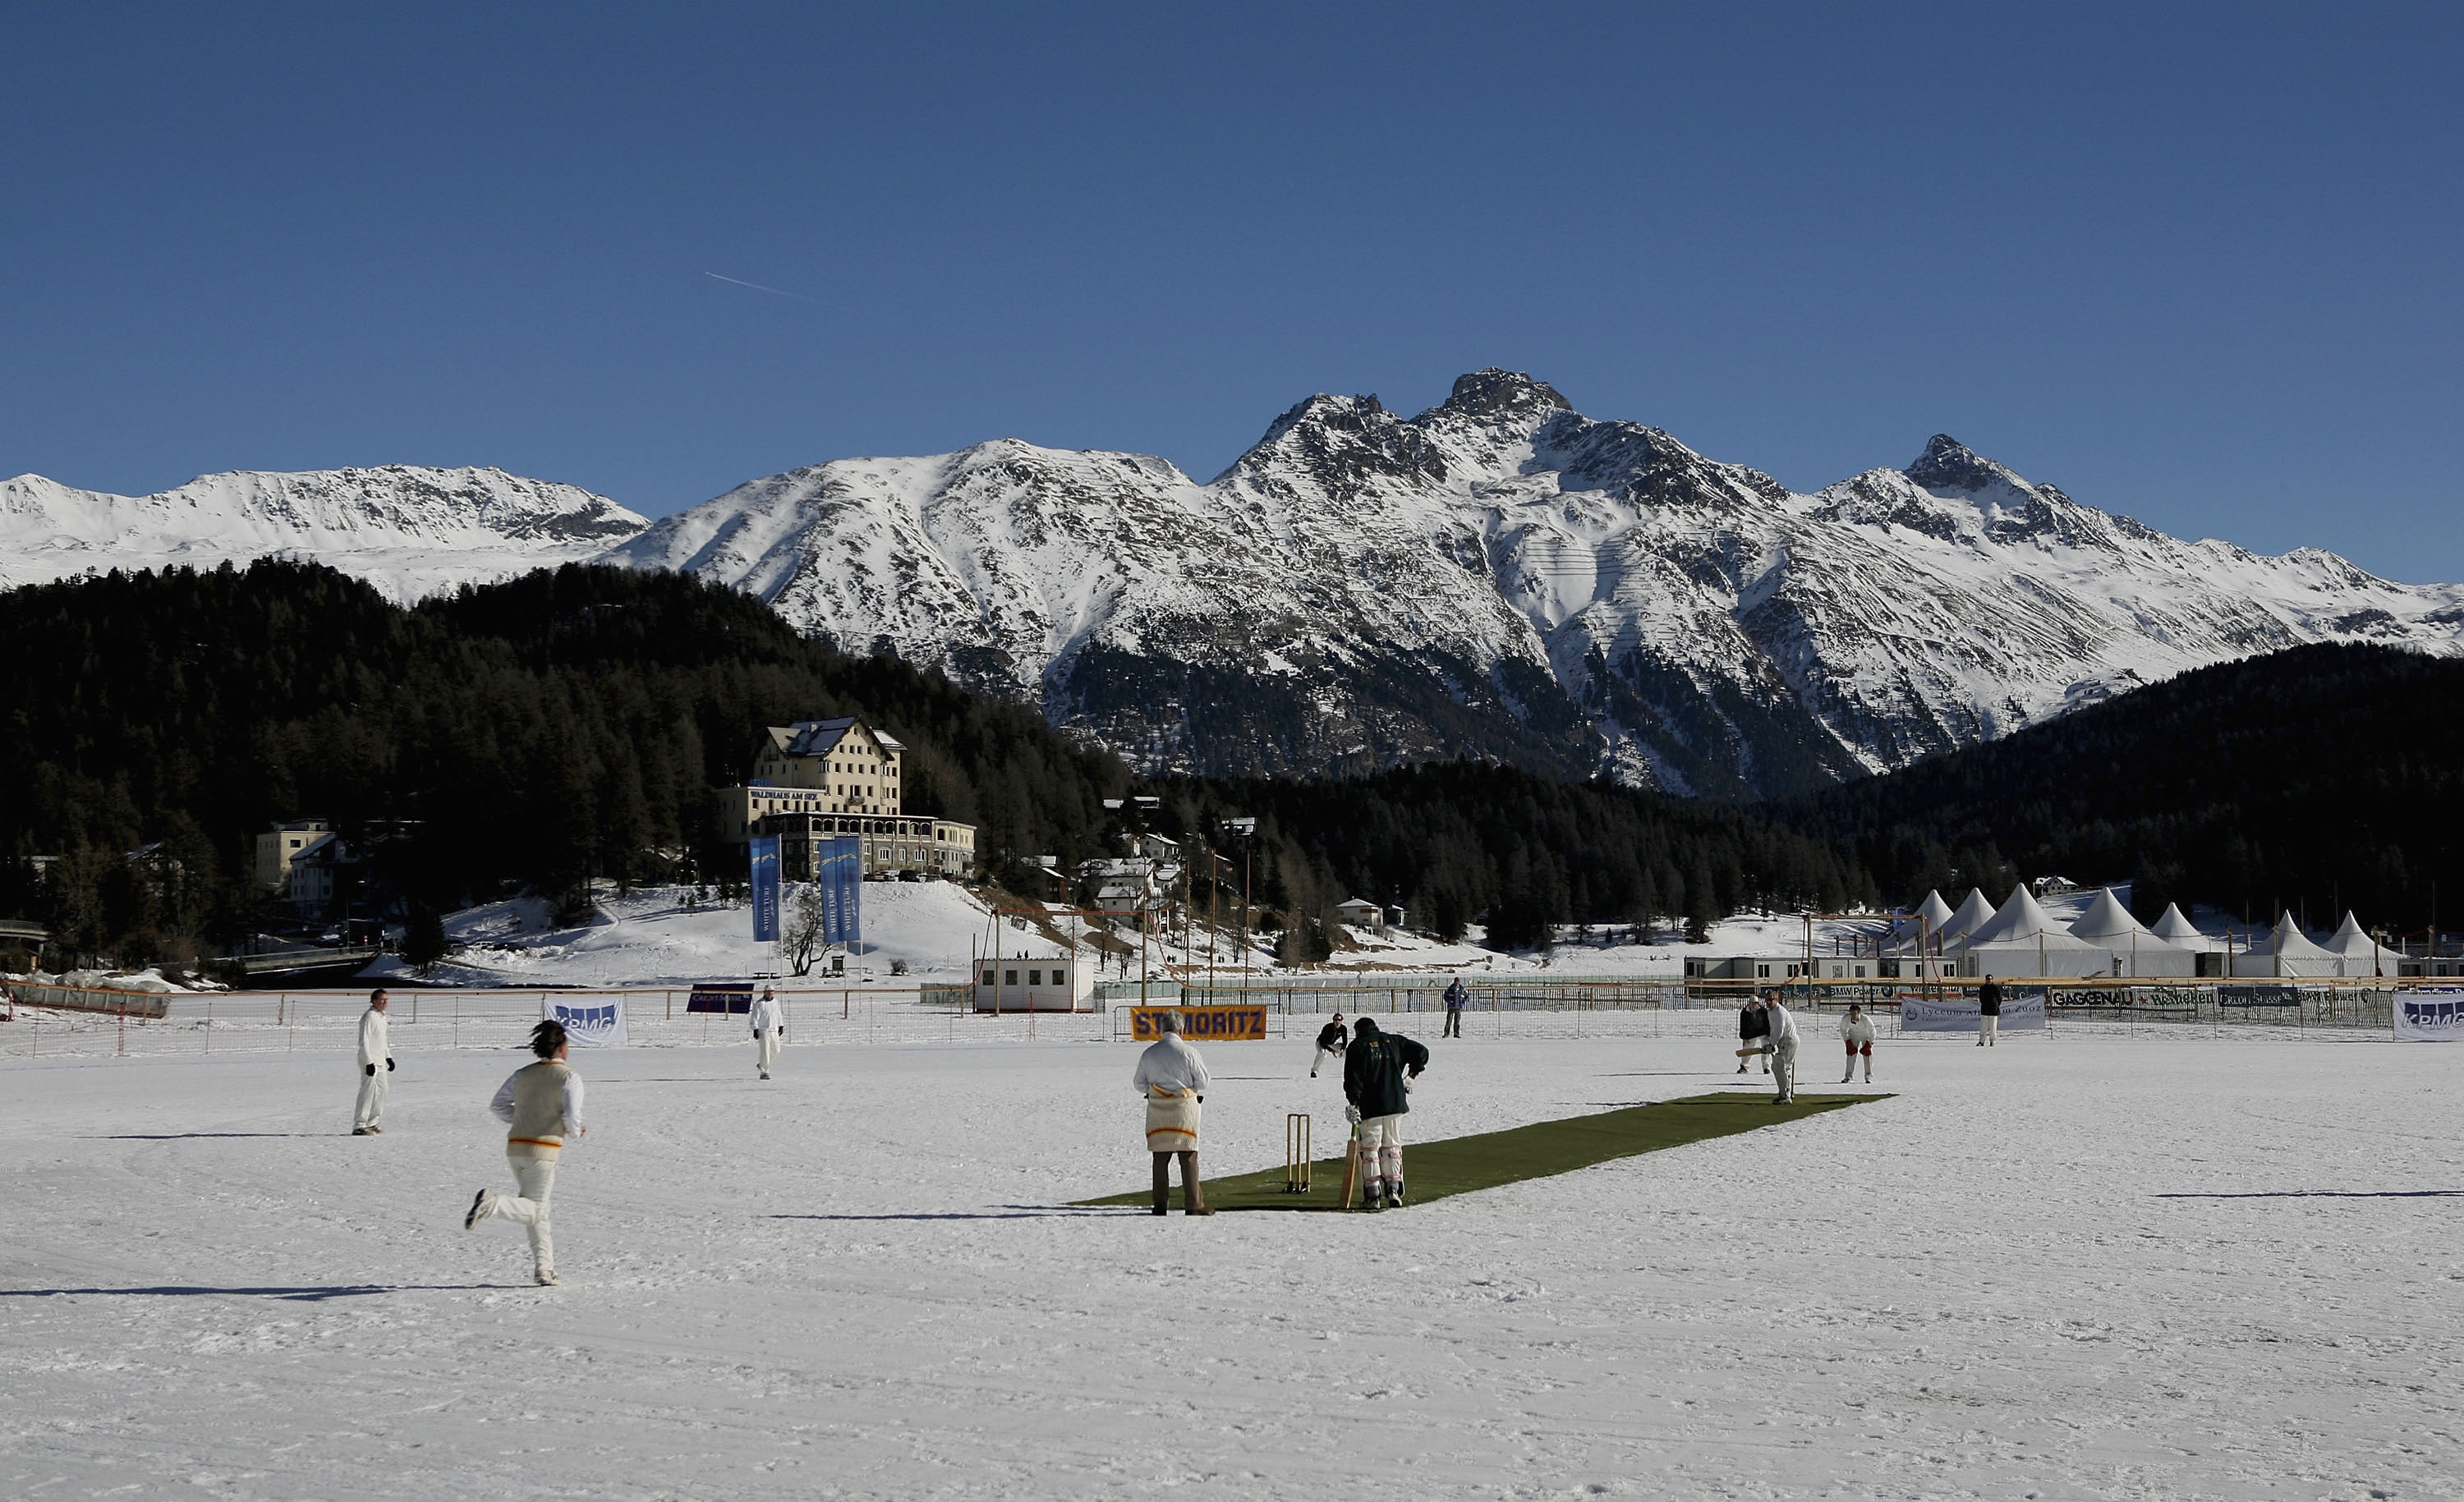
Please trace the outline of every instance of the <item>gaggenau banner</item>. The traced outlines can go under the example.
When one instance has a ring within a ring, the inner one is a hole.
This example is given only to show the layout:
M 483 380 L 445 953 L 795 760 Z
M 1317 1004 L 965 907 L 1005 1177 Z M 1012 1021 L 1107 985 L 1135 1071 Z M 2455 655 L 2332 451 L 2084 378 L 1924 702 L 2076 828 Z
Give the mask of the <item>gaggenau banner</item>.
M 2400 991 L 2394 996 L 2391 1010 L 2395 1041 L 2440 1041 L 2464 1040 L 2464 988 L 2436 988 Z

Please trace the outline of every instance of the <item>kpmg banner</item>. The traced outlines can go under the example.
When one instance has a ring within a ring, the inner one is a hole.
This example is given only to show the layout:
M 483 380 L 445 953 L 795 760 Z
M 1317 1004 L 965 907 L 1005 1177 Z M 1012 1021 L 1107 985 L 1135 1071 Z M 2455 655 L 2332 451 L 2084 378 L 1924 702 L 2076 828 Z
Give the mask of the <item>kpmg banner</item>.
M 569 1000 L 549 996 L 542 999 L 542 1017 L 564 1025 L 570 1042 L 577 1046 L 622 1046 L 628 1043 L 623 996 Z
M 755 837 L 750 841 L 750 886 L 753 913 L 753 938 L 757 943 L 776 942 L 780 936 L 780 842 L 777 837 Z
M 2391 1008 L 2395 1041 L 2464 1041 L 2464 988 L 2434 988 L 2396 992 Z
M 1978 1033 L 1981 1022 L 1980 1005 L 1972 993 L 1964 995 L 1948 994 L 1938 1000 L 1903 997 L 1900 1027 L 1901 1033 Z M 2047 1029 L 2046 996 L 2042 988 L 2006 988 L 1998 1018 L 1998 1031 L 2042 1031 Z

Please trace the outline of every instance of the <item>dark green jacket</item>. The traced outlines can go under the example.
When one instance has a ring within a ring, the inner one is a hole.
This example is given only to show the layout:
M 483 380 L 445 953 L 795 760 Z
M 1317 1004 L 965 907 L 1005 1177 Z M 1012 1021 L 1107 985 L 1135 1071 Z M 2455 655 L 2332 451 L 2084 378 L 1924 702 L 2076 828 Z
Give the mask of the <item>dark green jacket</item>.
M 1406 1113 L 1410 1108 L 1403 1082 L 1407 1075 L 1416 1077 L 1426 1065 L 1430 1056 L 1425 1047 L 1403 1035 L 1356 1029 L 1345 1059 L 1344 1086 L 1347 1098 L 1364 1119 Z

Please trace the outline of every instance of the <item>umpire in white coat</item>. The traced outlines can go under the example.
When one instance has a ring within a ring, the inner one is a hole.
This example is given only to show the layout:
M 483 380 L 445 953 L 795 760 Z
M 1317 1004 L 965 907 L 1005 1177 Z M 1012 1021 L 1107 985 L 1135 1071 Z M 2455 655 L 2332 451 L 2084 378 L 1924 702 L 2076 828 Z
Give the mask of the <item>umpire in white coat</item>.
M 1204 1202 L 1198 1160 L 1200 1107 L 1210 1078 L 1200 1056 L 1180 1036 L 1181 1017 L 1169 1010 L 1155 1018 L 1160 1038 L 1141 1055 L 1133 1082 L 1146 1102 L 1145 1141 L 1153 1159 L 1153 1215 L 1168 1214 L 1171 1161 L 1178 1158 L 1186 1216 L 1213 1214 Z
M 783 1012 L 771 990 L 765 987 L 761 994 L 751 1006 L 749 1019 L 753 1036 L 757 1044 L 759 1078 L 768 1080 L 783 1038 Z
M 389 1086 L 389 1077 L 394 1067 L 389 1049 L 386 992 L 382 988 L 372 991 L 367 1010 L 361 1020 L 357 1058 L 361 1073 L 352 1135 L 382 1135 L 381 1120 Z

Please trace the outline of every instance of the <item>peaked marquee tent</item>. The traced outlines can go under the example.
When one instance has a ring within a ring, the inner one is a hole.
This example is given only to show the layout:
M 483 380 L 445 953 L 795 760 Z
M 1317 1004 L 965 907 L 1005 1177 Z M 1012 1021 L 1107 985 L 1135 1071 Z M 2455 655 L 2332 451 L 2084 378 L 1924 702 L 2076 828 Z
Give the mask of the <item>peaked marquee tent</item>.
M 1897 921 L 1896 931 L 1901 938 L 1912 942 L 1922 937 L 1928 940 L 1938 940 L 1953 918 L 1952 910 L 1936 890 L 1928 890 L 1924 900 L 1909 913 Z
M 2113 974 L 2114 955 L 2104 946 L 2075 937 L 2047 914 L 2024 883 L 2017 886 L 1991 920 L 1966 935 L 1962 968 L 1966 973 L 2022 976 L 2103 976 Z
M 2169 903 L 2151 930 L 2155 935 L 2180 947 L 2196 952 L 2213 952 L 2218 947 L 2214 940 L 2201 931 L 2183 915 L 2176 903 Z
M 2165 940 L 2140 924 L 2114 896 L 2110 888 L 2101 889 L 2082 916 L 2069 927 L 2072 936 L 2105 948 L 2115 961 L 2113 974 L 2127 976 L 2195 976 L 2197 966 L 2195 954 Z
M 1997 912 L 1980 889 L 1972 887 L 1967 898 L 1955 912 L 1944 922 L 1938 932 L 1943 952 L 1947 954 L 1955 947 L 1967 941 L 1994 918 Z
M 2281 916 L 2265 947 L 2256 947 L 2233 957 L 2233 970 L 2235 977 L 2329 977 L 2344 973 L 2344 958 L 2309 941 L 2302 933 L 2289 911 Z
M 2387 948 L 2362 930 L 2354 914 L 2348 911 L 2342 925 L 2323 947 L 2344 962 L 2343 974 L 2347 976 L 2391 976 L 2399 973 L 2397 951 Z

